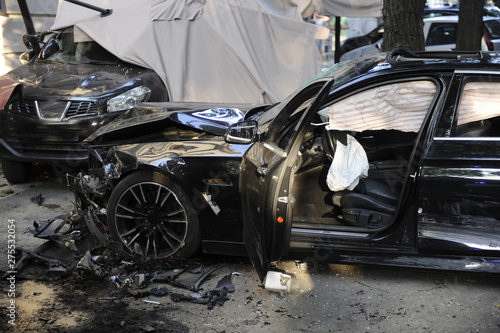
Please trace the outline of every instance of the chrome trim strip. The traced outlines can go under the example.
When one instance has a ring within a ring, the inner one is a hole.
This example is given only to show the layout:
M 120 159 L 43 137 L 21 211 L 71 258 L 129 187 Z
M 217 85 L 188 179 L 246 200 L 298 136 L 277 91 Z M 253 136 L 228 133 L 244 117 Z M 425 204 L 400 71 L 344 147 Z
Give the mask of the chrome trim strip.
M 437 141 L 500 141 L 500 137 L 469 137 L 465 138 L 461 137 L 436 137 L 432 140 Z
M 278 155 L 283 158 L 286 158 L 287 156 L 287 152 L 278 147 L 273 145 L 266 142 L 264 142 L 263 145 L 265 147 L 277 155 Z
M 291 228 L 292 233 L 304 233 L 313 235 L 317 235 L 338 236 L 343 236 L 352 237 L 365 238 L 369 236 L 371 234 L 367 233 L 346 232 L 338 231 L 319 230 L 313 229 Z
M 38 100 L 36 100 L 34 101 L 37 114 L 39 118 L 43 120 L 60 121 L 64 118 L 71 104 L 71 101 L 67 102 L 66 106 L 60 117 L 56 118 L 48 118 L 44 117 L 40 109 L 38 102 Z
M 479 69 L 469 70 L 462 69 L 460 70 L 455 70 L 455 73 L 458 74 L 487 74 L 500 75 L 500 74 L 498 71 L 484 70 L 484 71 Z

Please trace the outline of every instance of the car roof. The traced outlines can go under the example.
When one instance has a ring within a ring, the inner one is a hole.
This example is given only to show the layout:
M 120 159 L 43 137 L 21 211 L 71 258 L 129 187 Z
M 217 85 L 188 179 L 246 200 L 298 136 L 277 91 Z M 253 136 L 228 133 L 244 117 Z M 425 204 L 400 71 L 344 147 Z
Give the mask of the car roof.
M 459 17 L 457 16 L 459 15 L 449 15 L 447 16 L 440 16 L 430 17 L 424 18 L 424 22 L 450 22 L 454 23 L 458 22 Z
M 319 83 L 323 83 L 335 79 L 333 88 L 345 85 L 357 85 L 359 79 L 375 76 L 382 76 L 406 72 L 421 75 L 427 75 L 431 72 L 439 73 L 440 72 L 452 72 L 456 70 L 468 70 L 491 73 L 497 71 L 500 75 L 500 53 L 492 52 L 486 52 L 434 51 L 412 52 L 401 49 L 396 49 L 388 53 L 379 53 L 358 58 L 353 60 L 337 63 L 322 71 L 307 80 L 293 93 L 275 107 L 259 116 L 259 123 L 264 123 L 268 122 L 274 118 L 281 107 L 278 105 L 285 105 L 306 87 L 310 87 Z
M 385 73 L 405 71 L 417 71 L 421 72 L 425 70 L 442 70 L 451 71 L 459 69 L 466 69 L 482 71 L 487 70 L 497 71 L 500 75 L 500 52 L 492 52 L 472 51 L 468 52 L 460 51 L 435 51 L 411 52 L 401 49 L 396 49 L 390 52 L 362 57 L 351 62 L 347 62 L 347 66 L 353 66 L 358 74 L 379 73 Z
M 459 9 L 459 5 L 447 6 L 443 6 L 437 5 L 439 6 L 424 6 L 424 16 L 432 15 L 441 16 L 454 15 L 458 15 Z M 487 5 L 483 7 L 483 15 L 492 17 L 496 17 L 500 16 L 500 10 L 497 6 L 491 5 Z
M 457 23 L 459 19 L 459 15 L 450 15 L 446 16 L 440 16 L 428 17 L 424 18 L 424 22 L 441 22 L 445 23 L 449 22 L 453 23 Z M 499 17 L 489 16 L 483 16 L 483 21 L 498 20 L 500 19 Z

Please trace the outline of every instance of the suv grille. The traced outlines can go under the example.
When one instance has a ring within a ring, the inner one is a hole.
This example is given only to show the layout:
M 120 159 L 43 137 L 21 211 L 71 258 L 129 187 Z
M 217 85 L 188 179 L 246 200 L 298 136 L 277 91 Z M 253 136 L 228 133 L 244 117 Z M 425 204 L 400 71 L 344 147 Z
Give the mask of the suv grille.
M 12 113 L 21 114 L 26 115 L 37 116 L 35 102 L 34 100 L 14 100 L 9 106 L 8 111 Z
M 98 113 L 97 105 L 93 102 L 85 101 L 72 101 L 66 113 L 65 118 L 69 118 L 73 117 L 91 115 L 97 115 Z
M 67 109 L 63 119 L 67 119 L 75 117 L 94 115 L 98 115 L 98 109 L 97 104 L 91 101 L 72 101 Z M 21 100 L 13 100 L 8 109 L 9 112 L 29 116 L 38 117 L 36 102 L 35 100 Z M 61 109 L 62 113 L 68 102 L 62 101 L 60 103 Z

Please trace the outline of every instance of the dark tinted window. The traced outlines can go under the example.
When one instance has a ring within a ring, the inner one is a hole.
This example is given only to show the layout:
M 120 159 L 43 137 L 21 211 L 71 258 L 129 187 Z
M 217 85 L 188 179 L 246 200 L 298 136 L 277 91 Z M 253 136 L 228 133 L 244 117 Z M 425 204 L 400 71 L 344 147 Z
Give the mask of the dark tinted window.
M 490 20 L 484 21 L 484 24 L 485 28 L 489 35 L 491 39 L 500 39 L 500 20 L 494 19 L 496 20 Z
M 430 27 L 426 42 L 426 45 L 430 46 L 434 45 L 455 44 L 456 38 L 456 29 L 457 23 L 432 23 L 431 27 Z

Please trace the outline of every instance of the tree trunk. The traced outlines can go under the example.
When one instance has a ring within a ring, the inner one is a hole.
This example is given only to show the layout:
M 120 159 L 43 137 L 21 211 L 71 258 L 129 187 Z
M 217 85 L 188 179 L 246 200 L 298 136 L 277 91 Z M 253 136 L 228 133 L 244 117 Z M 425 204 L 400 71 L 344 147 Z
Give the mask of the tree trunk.
M 425 42 L 423 32 L 423 20 L 424 8 L 426 0 L 384 0 L 382 13 L 384 21 L 384 38 L 382 48 L 383 51 L 390 51 L 395 48 L 402 48 L 411 51 L 421 51 L 425 50 Z
M 481 50 L 483 32 L 483 1 L 473 0 L 461 0 L 459 10 L 459 20 L 457 28 L 456 43 L 456 49 L 463 51 L 474 51 Z

